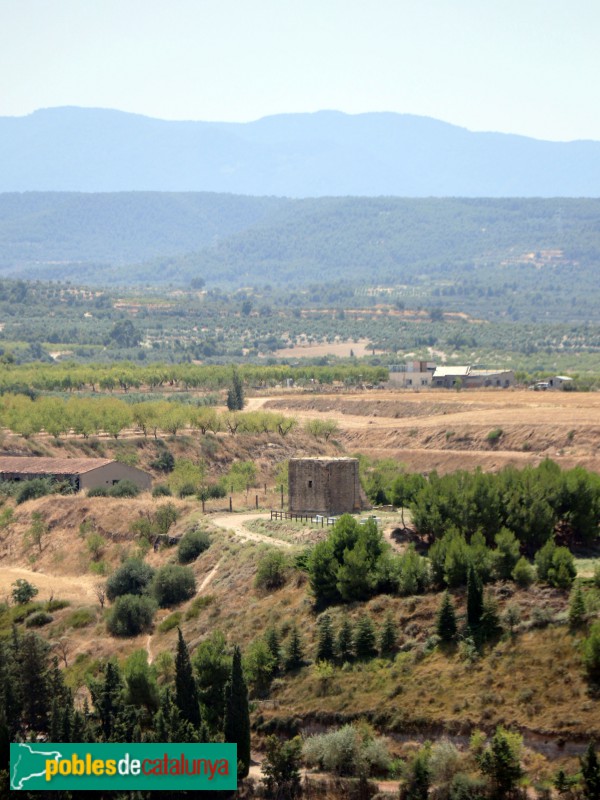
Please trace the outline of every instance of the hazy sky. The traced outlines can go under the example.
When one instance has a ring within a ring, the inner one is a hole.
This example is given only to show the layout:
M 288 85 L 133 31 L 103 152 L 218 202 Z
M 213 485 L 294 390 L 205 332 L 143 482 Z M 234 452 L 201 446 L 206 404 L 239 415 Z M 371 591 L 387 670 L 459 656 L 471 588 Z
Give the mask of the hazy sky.
M 389 111 L 430 116 L 475 130 L 504 131 L 553 140 L 600 139 L 600 1 L 593 0 L 0 0 L 0 116 L 21 116 L 39 108 L 66 105 L 112 108 L 168 119 L 246 121 L 277 113 L 335 109 L 350 113 Z

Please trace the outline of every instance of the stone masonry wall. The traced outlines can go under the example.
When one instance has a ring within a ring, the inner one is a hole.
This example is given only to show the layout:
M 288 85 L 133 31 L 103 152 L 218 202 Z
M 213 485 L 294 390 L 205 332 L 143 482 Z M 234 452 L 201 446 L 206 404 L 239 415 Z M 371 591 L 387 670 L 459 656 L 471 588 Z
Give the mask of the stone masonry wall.
M 305 459 L 289 459 L 289 511 L 297 513 L 311 513 L 336 514 L 357 512 L 366 507 L 365 500 L 359 481 L 358 460 L 349 458 L 328 459 L 324 458 Z

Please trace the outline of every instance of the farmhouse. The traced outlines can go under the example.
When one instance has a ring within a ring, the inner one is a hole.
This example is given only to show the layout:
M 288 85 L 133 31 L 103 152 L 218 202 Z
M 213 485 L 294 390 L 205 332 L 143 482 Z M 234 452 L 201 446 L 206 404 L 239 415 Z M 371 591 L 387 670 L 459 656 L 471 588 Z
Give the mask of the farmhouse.
M 470 366 L 455 366 L 453 367 L 437 367 L 433 373 L 432 384 L 435 388 L 483 388 L 488 387 L 507 388 L 516 384 L 513 370 L 493 370 L 475 369 Z
M 389 366 L 389 371 L 388 386 L 395 388 L 410 388 L 415 389 L 431 387 L 433 375 L 436 368 L 432 362 L 422 361 L 410 361 L 405 364 L 393 365 Z
M 289 480 L 289 511 L 297 513 L 308 513 L 337 514 L 358 512 L 369 506 L 359 480 L 358 460 L 353 458 L 298 458 L 289 460 L 288 476 Z
M 149 474 L 139 469 L 109 459 L 95 458 L 62 458 L 11 456 L 0 456 L 0 481 L 22 481 L 49 477 L 61 481 L 69 481 L 76 490 L 112 486 L 122 480 L 129 480 L 141 489 L 151 489 L 152 478 Z

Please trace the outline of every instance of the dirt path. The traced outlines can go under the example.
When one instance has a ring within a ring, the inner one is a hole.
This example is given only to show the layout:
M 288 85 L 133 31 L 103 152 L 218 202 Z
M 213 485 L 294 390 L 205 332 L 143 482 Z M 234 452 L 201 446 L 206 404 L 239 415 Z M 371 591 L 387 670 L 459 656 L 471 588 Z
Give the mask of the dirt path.
M 210 519 L 213 524 L 226 530 L 230 530 L 243 539 L 249 541 L 253 541 L 268 544 L 285 549 L 293 547 L 291 543 L 286 541 L 248 530 L 245 526 L 245 523 L 257 520 L 266 519 L 270 519 L 270 513 L 252 513 L 248 514 L 231 514 L 214 516 Z
M 197 594 L 200 594 L 211 582 L 217 573 L 222 560 L 221 558 L 210 571 L 206 575 L 199 586 Z
M 95 586 L 99 581 L 98 577 L 85 575 L 75 577 L 67 576 L 50 575 L 20 567 L 0 566 L 0 599 L 10 594 L 12 584 L 18 579 L 26 580 L 38 588 L 37 600 L 48 600 L 52 594 L 57 599 L 62 599 L 79 602 L 88 601 L 96 601 Z

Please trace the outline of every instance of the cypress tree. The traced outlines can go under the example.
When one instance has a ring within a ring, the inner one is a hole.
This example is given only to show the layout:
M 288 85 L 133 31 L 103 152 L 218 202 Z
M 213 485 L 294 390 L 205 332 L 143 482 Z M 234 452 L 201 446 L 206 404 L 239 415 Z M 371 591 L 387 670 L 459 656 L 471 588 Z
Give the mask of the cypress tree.
M 469 564 L 467 578 L 467 624 L 469 628 L 474 631 L 480 624 L 484 609 L 483 592 L 483 585 L 477 573 L 472 564 Z
M 47 731 L 48 720 L 51 707 L 51 693 L 47 662 L 48 646 L 40 637 L 34 634 L 28 634 L 23 639 L 20 645 L 18 657 L 19 667 L 19 679 L 22 689 L 23 711 L 23 723 L 35 731 Z
M 381 631 L 379 642 L 379 651 L 382 656 L 388 656 L 393 654 L 397 648 L 397 639 L 396 626 L 390 613 L 389 612 L 386 616 L 383 627 Z
M 450 642 L 456 637 L 457 631 L 457 625 L 455 609 L 449 593 L 446 591 L 443 596 L 441 605 L 438 611 L 436 622 L 436 632 L 442 641 L 446 642 Z
M 285 661 L 285 667 L 287 671 L 298 669 L 304 665 L 304 654 L 303 647 L 299 632 L 296 625 L 294 624 L 291 630 Z
M 232 383 L 227 395 L 227 406 L 229 411 L 243 410 L 245 401 L 242 381 L 237 370 L 234 367 L 232 375 Z
M 52 703 L 49 728 L 49 738 L 51 742 L 58 743 L 63 741 L 62 736 L 62 717 L 61 710 L 58 699 L 54 696 Z
M 333 661 L 335 656 L 334 645 L 334 638 L 331 621 L 329 614 L 323 614 L 318 622 L 318 640 L 316 658 L 317 661 Z
M 337 653 L 339 661 L 343 663 L 351 661 L 354 656 L 353 643 L 354 639 L 353 634 L 353 629 L 350 621 L 348 617 L 344 617 L 337 638 Z
M 375 640 L 375 633 L 372 621 L 369 616 L 363 615 L 358 622 L 355 633 L 354 642 L 354 648 L 357 658 L 370 658 L 376 655 Z
M 238 770 L 238 777 L 246 777 L 249 771 L 250 757 L 250 723 L 247 688 L 242 669 L 241 651 L 237 645 L 234 649 L 231 670 L 230 679 L 225 688 L 225 712 L 223 733 L 225 742 L 237 744 Z
M 175 703 L 183 719 L 191 723 L 196 729 L 200 727 L 201 720 L 198 689 L 194 677 L 189 652 L 180 628 L 178 628 L 178 638 L 175 668 L 175 682 L 176 690 Z
M 102 737 L 105 742 L 111 741 L 115 727 L 117 715 L 123 710 L 121 677 L 117 666 L 114 662 L 109 661 L 106 666 L 105 677 L 103 682 L 96 692 L 94 692 L 94 702 L 100 718 L 101 724 Z

